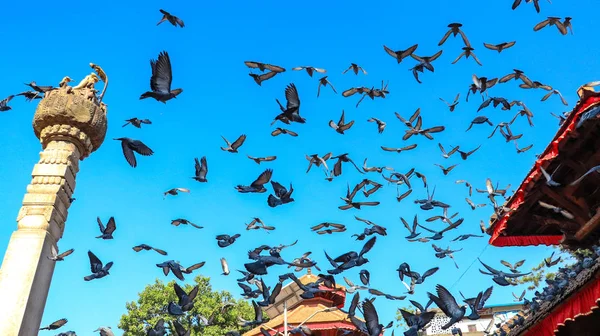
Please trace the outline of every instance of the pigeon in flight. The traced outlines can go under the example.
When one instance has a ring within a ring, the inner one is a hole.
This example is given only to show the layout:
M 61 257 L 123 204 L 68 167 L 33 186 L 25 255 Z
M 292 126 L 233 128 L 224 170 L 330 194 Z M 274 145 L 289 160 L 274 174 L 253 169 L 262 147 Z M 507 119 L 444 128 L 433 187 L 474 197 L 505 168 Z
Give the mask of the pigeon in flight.
M 139 99 L 152 98 L 158 101 L 165 103 L 169 100 L 178 96 L 184 90 L 180 88 L 171 90 L 172 75 L 172 71 L 170 59 L 168 54 L 166 51 L 162 51 L 159 55 L 157 60 L 151 60 L 150 62 L 152 71 L 152 75 L 150 81 L 150 85 L 151 91 L 146 92 L 141 95 Z
M 165 322 L 163 318 L 160 318 L 153 327 L 150 327 L 147 331 L 146 335 L 149 336 L 165 336 L 166 334 L 166 329 L 164 325 Z
M 95 332 L 99 332 L 100 336 L 115 336 L 113 331 L 112 331 L 111 327 L 105 327 L 103 326 L 93 331 Z
M 122 148 L 123 154 L 131 167 L 135 168 L 137 165 L 137 161 L 134 152 L 135 152 L 141 155 L 147 156 L 151 156 L 155 153 L 149 147 L 139 140 L 134 140 L 130 138 L 122 137 L 124 138 L 117 138 L 113 139 L 121 141 Z
M 207 172 L 208 174 L 207 160 L 205 156 L 203 156 L 199 162 L 198 158 L 195 158 L 195 176 L 191 178 L 199 182 L 208 182 L 206 178 Z
M 466 306 L 459 306 L 456 300 L 448 290 L 443 286 L 438 284 L 436 287 L 437 296 L 427 292 L 429 299 L 433 301 L 442 311 L 450 320 L 446 324 L 441 327 L 443 330 L 447 329 L 454 324 L 459 321 L 463 318 L 466 312 Z
M 289 192 L 284 186 L 277 182 L 271 180 L 271 182 L 275 195 L 271 194 L 268 197 L 267 202 L 270 207 L 274 207 L 285 204 L 290 203 L 295 201 L 291 196 L 294 190 L 292 185 L 290 183 L 290 187 Z
M 97 256 L 90 251 L 88 251 L 88 254 L 90 262 L 91 270 L 92 274 L 84 277 L 84 281 L 90 281 L 94 279 L 99 279 L 109 275 L 109 270 L 113 265 L 113 261 L 109 262 L 105 265 L 99 260 Z
M 2 100 L 0 100 L 0 112 L 3 112 L 8 111 L 12 109 L 13 108 L 7 105 L 14 96 L 15 95 L 11 95 L 6 98 Z
M 67 324 L 68 320 L 65 318 L 63 318 L 53 322 L 49 325 L 45 327 L 40 328 L 39 330 L 56 330 Z
M 124 127 L 130 124 L 137 128 L 141 128 L 141 125 L 144 124 L 152 124 L 152 122 L 148 119 L 143 119 L 134 118 L 125 120 L 127 122 L 121 127 Z
M 100 238 L 105 240 L 109 239 L 113 239 L 112 235 L 116 229 L 116 225 L 114 217 L 110 217 L 110 218 L 107 223 L 106 227 L 104 227 L 103 223 L 99 217 L 97 217 L 97 221 L 101 234 L 101 235 L 96 237 L 96 238 Z
M 216 240 L 218 241 L 218 245 L 219 247 L 224 248 L 229 246 L 233 244 L 236 240 L 238 238 L 242 235 L 238 234 L 235 234 L 232 236 L 225 234 L 221 235 L 216 236 Z
M 163 16 L 161 20 L 157 23 L 157 26 L 166 21 L 170 22 L 173 26 L 177 27 L 178 26 L 182 28 L 185 26 L 183 20 L 182 20 L 176 16 L 171 14 L 168 12 L 162 9 L 158 10 L 163 14 Z
M 263 186 L 270 181 L 273 173 L 273 169 L 267 169 L 262 173 L 261 173 L 257 179 L 249 186 L 238 185 L 235 188 L 238 192 L 243 193 L 263 193 L 268 190 Z
M 148 250 L 153 250 L 162 255 L 165 256 L 167 255 L 167 252 L 163 250 L 152 247 L 146 244 L 142 244 L 135 246 L 132 248 L 135 252 L 139 252 L 143 250 L 150 251 Z
M 292 122 L 305 123 L 305 118 L 300 116 L 300 101 L 299 97 L 298 92 L 294 83 L 290 83 L 285 90 L 285 95 L 287 102 L 285 109 L 277 98 L 276 101 L 280 107 L 281 113 L 277 115 L 271 124 L 272 125 L 278 120 L 286 124 L 290 124 Z
M 64 261 L 64 258 L 68 256 L 74 252 L 74 249 L 70 249 L 58 255 L 48 256 L 47 258 L 54 261 Z
M 226 143 L 227 147 L 221 147 L 221 150 L 230 152 L 231 153 L 238 153 L 238 148 L 241 147 L 246 139 L 246 135 L 242 134 L 232 143 L 229 142 L 225 137 L 221 136 L 222 138 Z

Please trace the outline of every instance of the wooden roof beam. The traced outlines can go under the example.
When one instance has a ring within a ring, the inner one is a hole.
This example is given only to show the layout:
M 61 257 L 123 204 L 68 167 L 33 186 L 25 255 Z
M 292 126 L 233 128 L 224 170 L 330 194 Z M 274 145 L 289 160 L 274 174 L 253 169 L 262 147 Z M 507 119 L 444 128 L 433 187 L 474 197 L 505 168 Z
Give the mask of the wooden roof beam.
M 578 241 L 582 241 L 584 239 L 591 233 L 597 230 L 600 225 L 600 207 L 599 210 L 597 210 L 595 215 L 585 224 L 579 229 L 575 235 L 575 237 Z
M 540 189 L 544 194 L 552 199 L 557 205 L 566 210 L 570 212 L 574 217 L 574 221 L 583 226 L 590 220 L 590 214 L 588 213 L 581 207 L 576 203 L 564 196 L 559 194 L 544 184 L 540 185 Z

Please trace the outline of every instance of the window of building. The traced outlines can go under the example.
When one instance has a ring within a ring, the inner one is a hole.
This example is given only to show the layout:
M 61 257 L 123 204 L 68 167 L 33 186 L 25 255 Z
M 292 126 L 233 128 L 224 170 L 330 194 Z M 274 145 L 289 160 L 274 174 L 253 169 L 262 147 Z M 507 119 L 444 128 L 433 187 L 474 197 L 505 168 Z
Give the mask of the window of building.
M 469 325 L 468 326 L 468 332 L 476 332 L 477 330 L 477 328 L 475 324 L 471 324 Z

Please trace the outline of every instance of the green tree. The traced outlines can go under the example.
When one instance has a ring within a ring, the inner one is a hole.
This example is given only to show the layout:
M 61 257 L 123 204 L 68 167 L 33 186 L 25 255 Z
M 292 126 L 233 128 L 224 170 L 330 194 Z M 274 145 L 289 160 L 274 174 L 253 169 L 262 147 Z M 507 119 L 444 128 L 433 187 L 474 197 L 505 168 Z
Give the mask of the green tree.
M 217 292 L 212 290 L 208 277 L 198 276 L 193 280 L 199 289 L 195 302 L 194 308 L 185 315 L 178 317 L 170 316 L 166 310 L 169 302 L 178 300 L 173 287 L 174 281 L 165 283 L 158 279 L 153 284 L 147 285 L 139 295 L 138 301 L 126 302 L 127 313 L 122 315 L 118 327 L 124 331 L 124 336 L 145 336 L 148 328 L 153 325 L 162 317 L 165 321 L 165 325 L 171 327 L 170 321 L 177 319 L 186 329 L 191 329 L 191 335 L 222 336 L 226 331 L 235 330 L 243 332 L 237 324 L 237 316 L 250 320 L 254 317 L 253 309 L 247 301 L 233 299 L 232 295 L 226 291 Z M 201 315 L 208 319 L 214 313 L 213 325 L 205 327 L 198 325 L 196 316 Z M 233 302 L 234 305 L 221 314 L 221 307 L 224 302 Z M 181 287 L 188 293 L 194 286 L 187 284 Z
M 534 290 L 542 284 L 542 287 L 545 286 L 544 280 L 549 279 L 553 279 L 555 275 L 555 272 L 547 272 L 547 268 L 543 260 L 541 263 L 531 269 L 531 274 L 521 277 L 516 280 L 516 284 L 528 284 L 528 290 Z M 592 250 L 584 249 L 579 249 L 575 251 L 568 250 L 560 246 L 555 248 L 556 252 L 553 257 L 555 259 L 561 257 L 561 262 L 557 265 L 564 267 L 567 262 L 571 263 L 575 260 L 575 255 L 578 254 L 585 256 L 589 256 L 593 254 Z

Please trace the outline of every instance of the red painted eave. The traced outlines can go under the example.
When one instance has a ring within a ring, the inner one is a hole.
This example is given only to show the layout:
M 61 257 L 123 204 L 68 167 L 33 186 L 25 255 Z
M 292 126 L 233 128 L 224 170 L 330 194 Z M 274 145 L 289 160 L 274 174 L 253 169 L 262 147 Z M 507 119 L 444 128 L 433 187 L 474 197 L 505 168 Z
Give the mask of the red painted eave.
M 572 134 L 582 114 L 588 110 L 594 105 L 600 103 L 600 94 L 587 89 L 583 94 L 583 98 L 578 103 L 560 128 L 551 142 L 535 162 L 534 165 L 515 193 L 505 206 L 514 210 L 505 213 L 493 223 L 491 228 L 492 232 L 489 244 L 496 246 L 521 246 L 544 245 L 559 245 L 563 236 L 508 236 L 503 231 L 507 228 L 512 212 L 516 211 L 525 200 L 528 188 L 531 184 L 536 182 L 542 175 L 541 171 L 539 167 L 552 160 L 558 156 L 559 145 Z

